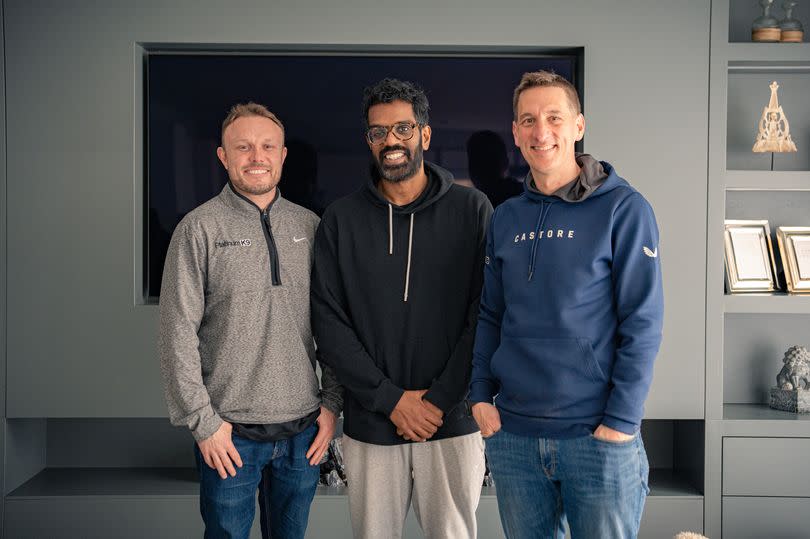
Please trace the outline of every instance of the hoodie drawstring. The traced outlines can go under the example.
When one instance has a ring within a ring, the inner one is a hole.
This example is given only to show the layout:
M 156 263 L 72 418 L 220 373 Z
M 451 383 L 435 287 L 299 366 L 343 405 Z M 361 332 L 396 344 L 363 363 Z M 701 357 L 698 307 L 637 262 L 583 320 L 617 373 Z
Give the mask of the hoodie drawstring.
M 528 274 L 528 281 L 531 281 L 533 275 L 535 264 L 537 249 L 540 237 L 540 231 L 548 214 L 548 209 L 550 211 L 551 203 L 542 202 L 541 201 L 541 206 L 536 223 L 532 245 Z
M 408 245 L 408 254 L 406 272 L 405 284 L 404 297 L 403 301 L 407 302 L 408 298 L 409 288 L 409 280 L 411 264 L 412 242 L 413 238 L 413 234 L 414 218 L 415 214 L 411 212 L 410 219 L 410 225 Z
M 412 250 L 413 235 L 414 217 L 414 213 L 410 213 L 410 224 L 408 244 L 408 251 L 406 271 L 405 281 L 405 285 L 403 301 L 407 303 L 408 297 Z M 389 242 L 389 255 L 393 255 L 393 212 L 392 205 L 390 202 L 388 206 Z
M 392 206 L 389 202 L 388 206 L 389 228 L 389 255 L 393 255 L 393 243 L 392 210 Z

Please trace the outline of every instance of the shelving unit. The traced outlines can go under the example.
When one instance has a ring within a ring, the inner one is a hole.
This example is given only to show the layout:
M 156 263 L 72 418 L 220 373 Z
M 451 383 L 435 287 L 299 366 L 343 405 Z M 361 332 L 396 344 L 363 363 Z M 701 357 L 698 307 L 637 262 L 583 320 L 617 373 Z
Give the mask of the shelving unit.
M 729 314 L 744 313 L 775 314 L 810 314 L 810 295 L 804 295 L 780 293 L 772 294 L 744 294 L 728 295 L 724 296 L 725 313 Z
M 805 461 L 810 434 L 810 416 L 773 410 L 767 404 L 769 387 L 774 384 L 784 350 L 792 344 L 808 345 L 806 328 L 810 320 L 810 297 L 783 293 L 725 295 L 723 287 L 723 219 L 769 219 L 774 250 L 780 264 L 775 234 L 776 226 L 810 224 L 810 140 L 805 140 L 810 124 L 810 108 L 806 100 L 810 86 L 810 43 L 750 43 L 750 23 L 760 13 L 756 3 L 739 0 L 716 0 L 712 2 L 712 23 L 710 69 L 709 193 L 707 253 L 707 342 L 705 534 L 710 537 L 803 537 L 807 525 L 787 515 L 786 507 L 806 511 L 810 504 L 810 489 L 794 489 L 778 474 L 758 474 L 763 462 Z M 776 154 L 772 171 L 769 156 L 751 154 L 759 116 L 768 101 L 768 80 L 779 81 L 779 99 L 790 122 L 792 138 L 799 148 L 798 154 Z M 803 12 L 793 14 L 810 26 L 810 18 Z

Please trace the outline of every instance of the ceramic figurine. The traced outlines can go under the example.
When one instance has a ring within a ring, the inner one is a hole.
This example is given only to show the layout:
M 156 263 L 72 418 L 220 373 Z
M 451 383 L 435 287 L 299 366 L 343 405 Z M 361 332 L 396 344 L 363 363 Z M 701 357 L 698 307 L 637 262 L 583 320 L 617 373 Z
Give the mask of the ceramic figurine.
M 803 27 L 800 21 L 793 18 L 792 12 L 797 3 L 796 1 L 790 0 L 783 2 L 782 6 L 785 12 L 785 18 L 780 23 L 781 36 L 780 39 L 783 42 L 793 42 L 798 43 L 803 41 Z
M 780 41 L 781 31 L 778 20 L 774 17 L 770 15 L 770 10 L 772 6 L 773 0 L 760 0 L 759 3 L 763 11 L 762 15 L 753 21 L 752 28 L 752 41 L 759 42 L 776 42 Z

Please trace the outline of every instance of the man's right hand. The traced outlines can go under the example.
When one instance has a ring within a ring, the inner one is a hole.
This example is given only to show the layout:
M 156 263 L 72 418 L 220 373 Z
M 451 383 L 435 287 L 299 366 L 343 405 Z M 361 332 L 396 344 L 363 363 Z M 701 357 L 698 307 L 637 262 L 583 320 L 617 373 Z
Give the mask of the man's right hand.
M 232 425 L 224 420 L 222 424 L 213 435 L 197 443 L 200 451 L 206 464 L 213 469 L 216 469 L 219 475 L 222 479 L 226 479 L 228 475 L 235 477 L 236 471 L 234 464 L 241 469 L 243 464 L 240 456 L 232 441 Z
M 495 406 L 491 404 L 483 402 L 472 404 L 472 410 L 473 416 L 479 427 L 482 437 L 486 438 L 490 437 L 496 433 L 501 429 L 501 424 L 499 412 Z
M 442 423 L 441 416 L 426 406 L 422 401 L 422 397 L 428 390 L 406 390 L 390 415 L 391 420 L 405 439 L 416 441 L 425 441 L 433 436 Z

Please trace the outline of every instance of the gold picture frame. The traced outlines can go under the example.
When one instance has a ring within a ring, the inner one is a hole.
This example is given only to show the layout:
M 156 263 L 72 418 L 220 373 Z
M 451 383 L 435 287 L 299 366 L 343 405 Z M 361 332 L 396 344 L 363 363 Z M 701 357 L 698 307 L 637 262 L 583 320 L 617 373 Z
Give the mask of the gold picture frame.
M 770 228 L 767 220 L 726 220 L 724 227 L 724 250 L 726 274 L 726 288 L 729 293 L 776 292 L 779 287 L 770 234 Z
M 810 227 L 786 226 L 777 228 L 777 239 L 782 260 L 788 292 L 798 294 L 810 294 Z

